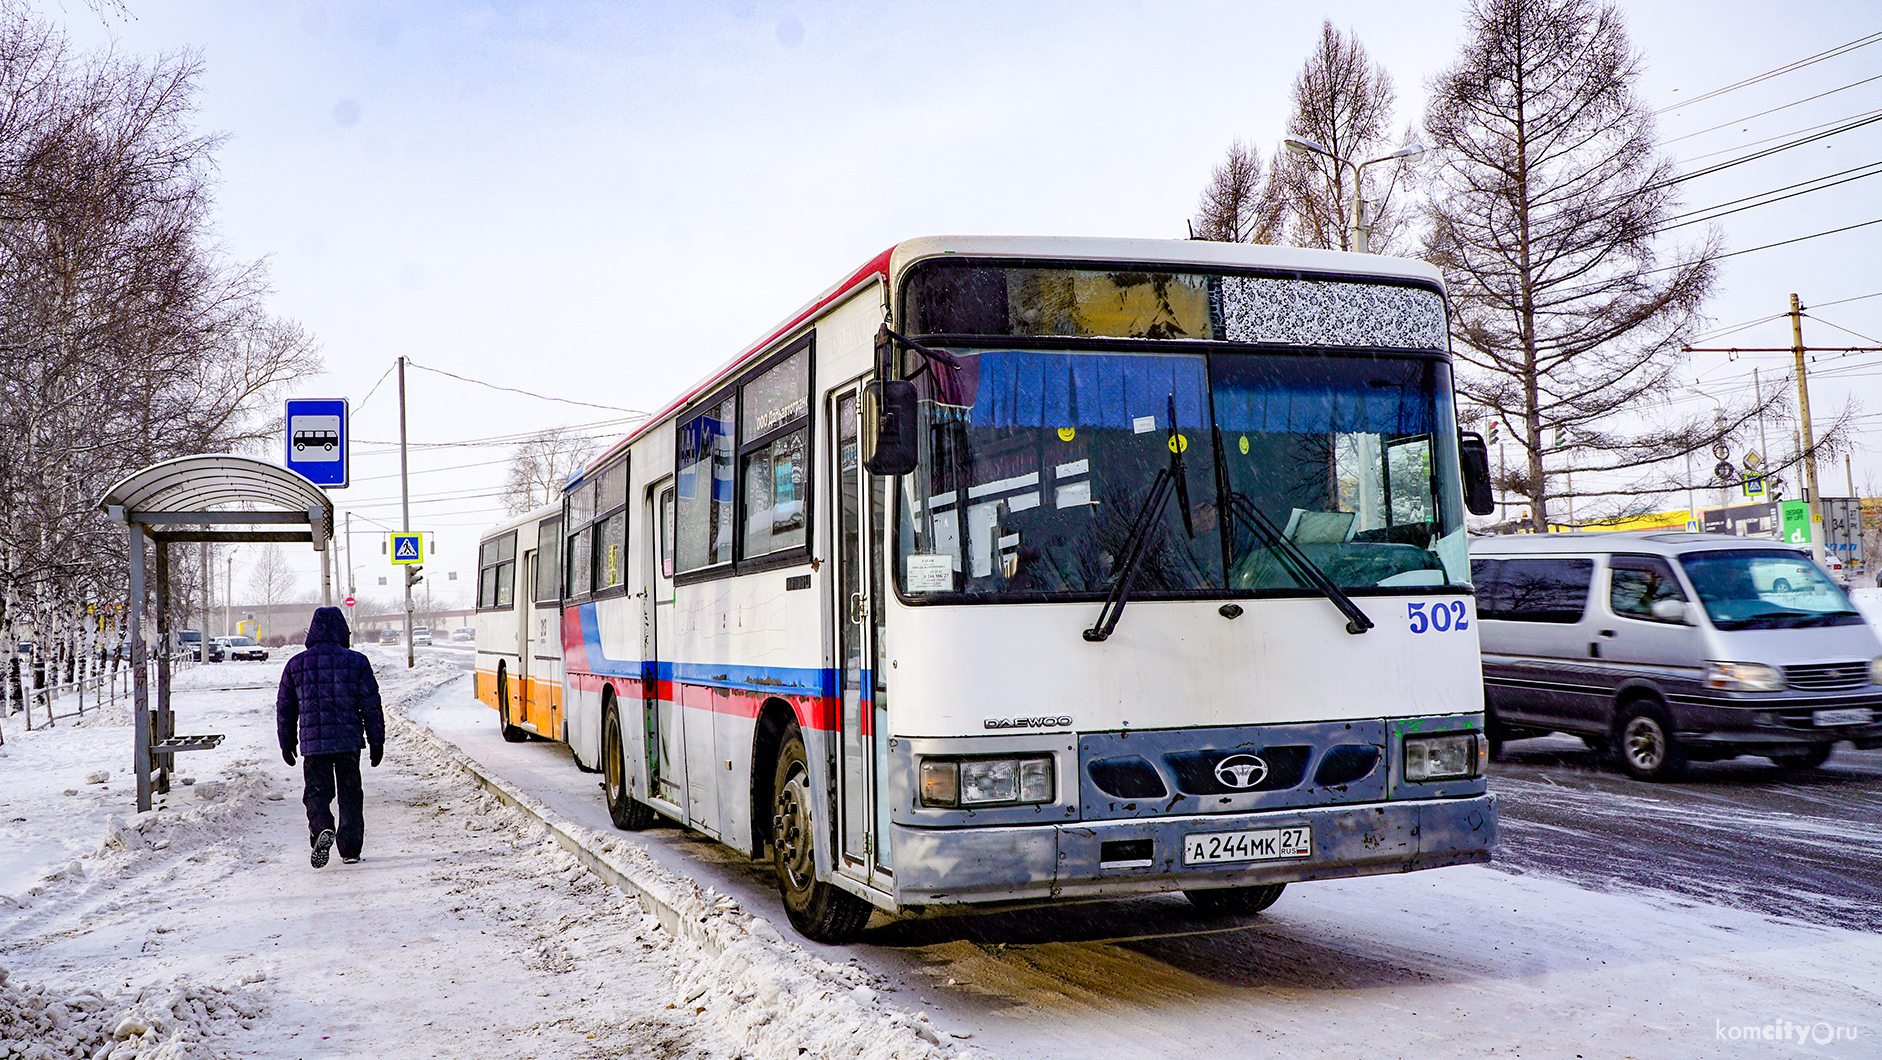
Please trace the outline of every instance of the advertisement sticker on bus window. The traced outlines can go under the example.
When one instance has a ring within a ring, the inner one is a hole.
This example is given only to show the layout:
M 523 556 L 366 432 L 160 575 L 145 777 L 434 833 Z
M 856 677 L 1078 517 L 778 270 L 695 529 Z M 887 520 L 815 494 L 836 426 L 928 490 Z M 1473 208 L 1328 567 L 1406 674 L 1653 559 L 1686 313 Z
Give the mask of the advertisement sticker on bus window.
M 937 554 L 914 554 L 906 557 L 906 583 L 908 592 L 947 592 L 955 589 L 951 556 Z

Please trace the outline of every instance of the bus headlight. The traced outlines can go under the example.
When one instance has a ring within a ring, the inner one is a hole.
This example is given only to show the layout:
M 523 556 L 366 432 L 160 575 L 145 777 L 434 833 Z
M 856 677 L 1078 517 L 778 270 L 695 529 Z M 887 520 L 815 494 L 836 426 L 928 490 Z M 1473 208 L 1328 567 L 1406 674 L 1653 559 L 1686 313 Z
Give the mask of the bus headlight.
M 1768 665 L 1744 662 L 1708 661 L 1704 682 L 1707 688 L 1737 691 L 1769 692 L 1782 691 L 1786 685 L 1781 672 Z
M 1403 772 L 1407 781 L 1426 781 L 1469 778 L 1481 775 L 1481 761 L 1488 748 L 1479 749 L 1484 742 L 1477 733 L 1459 733 L 1436 736 L 1407 736 L 1403 743 Z
M 1048 755 L 1022 758 L 953 758 L 923 757 L 919 771 L 920 801 L 925 806 L 959 807 L 1047 803 L 1054 800 L 1055 789 L 1052 759 Z

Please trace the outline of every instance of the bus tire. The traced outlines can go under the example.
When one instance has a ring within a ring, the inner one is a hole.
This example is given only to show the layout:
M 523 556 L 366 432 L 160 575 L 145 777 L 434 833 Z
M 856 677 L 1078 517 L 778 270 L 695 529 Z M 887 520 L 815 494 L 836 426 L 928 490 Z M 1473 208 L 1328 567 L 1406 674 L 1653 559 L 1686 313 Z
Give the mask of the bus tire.
M 499 703 L 499 715 L 501 735 L 505 741 L 514 743 L 528 741 L 530 733 L 512 724 L 511 703 L 506 665 L 500 661 L 497 676 L 497 696 Z
M 815 845 L 818 837 L 805 748 L 799 727 L 793 722 L 784 729 L 774 774 L 774 812 L 772 834 L 772 858 L 785 911 L 794 929 L 808 939 L 838 946 L 855 940 L 867 924 L 872 907 L 862 899 L 815 877 Z
M 652 808 L 634 799 L 627 789 L 624 749 L 618 711 L 610 697 L 604 717 L 602 746 L 604 787 L 610 819 L 616 829 L 631 831 L 639 831 L 653 825 L 656 815 Z
M 1653 700 L 1639 697 L 1624 704 L 1616 725 L 1614 745 L 1622 770 L 1636 779 L 1652 781 L 1668 781 L 1678 779 L 1684 772 L 1687 759 L 1675 736 L 1667 713 Z
M 1287 886 L 1284 882 L 1278 884 L 1187 890 L 1183 892 L 1186 899 L 1198 910 L 1209 915 L 1250 915 L 1261 912 L 1274 904 Z

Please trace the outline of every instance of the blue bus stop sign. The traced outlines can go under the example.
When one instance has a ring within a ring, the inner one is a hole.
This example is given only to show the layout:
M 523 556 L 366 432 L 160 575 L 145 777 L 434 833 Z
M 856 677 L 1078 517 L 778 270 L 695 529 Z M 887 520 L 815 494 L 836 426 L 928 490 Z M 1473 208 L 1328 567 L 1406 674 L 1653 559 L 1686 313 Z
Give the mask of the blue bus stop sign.
M 349 448 L 348 403 L 346 399 L 288 399 L 285 404 L 285 466 L 320 487 L 345 488 L 349 483 Z

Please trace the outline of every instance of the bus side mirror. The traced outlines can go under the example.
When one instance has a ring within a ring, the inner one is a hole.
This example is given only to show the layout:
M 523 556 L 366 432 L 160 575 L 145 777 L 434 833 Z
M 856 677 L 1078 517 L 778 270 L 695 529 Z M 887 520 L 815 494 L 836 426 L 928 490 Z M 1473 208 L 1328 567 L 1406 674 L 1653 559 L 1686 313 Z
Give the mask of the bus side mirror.
M 878 380 L 864 385 L 860 437 L 863 466 L 874 475 L 902 475 L 913 471 L 917 463 L 916 425 L 917 419 L 917 395 L 914 383 L 902 380 Z
M 1462 475 L 1466 506 L 1471 513 L 1477 515 L 1494 514 L 1496 507 L 1490 475 L 1487 447 L 1484 437 L 1474 432 L 1460 432 L 1459 441 Z

